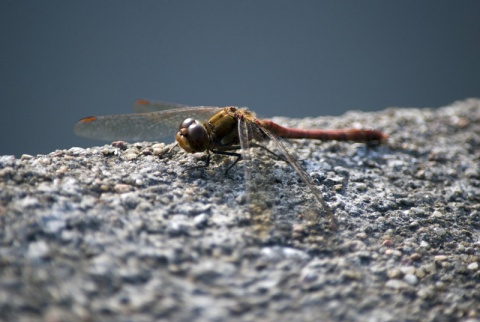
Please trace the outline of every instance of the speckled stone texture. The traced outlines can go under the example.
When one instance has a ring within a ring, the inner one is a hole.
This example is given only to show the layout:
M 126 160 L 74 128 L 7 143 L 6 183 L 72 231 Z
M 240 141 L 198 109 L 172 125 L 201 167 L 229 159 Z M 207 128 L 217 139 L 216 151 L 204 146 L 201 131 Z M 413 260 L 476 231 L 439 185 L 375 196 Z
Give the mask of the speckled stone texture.
M 117 143 L 99 147 L 59 150 L 46 155 L 0 158 L 0 321 L 50 321 L 236 321 L 412 321 L 478 321 L 480 317 L 480 99 L 468 99 L 437 109 L 391 108 L 375 113 L 350 112 L 340 117 L 322 117 L 298 120 L 279 118 L 273 119 L 284 125 L 313 128 L 369 127 L 384 131 L 391 137 L 385 145 L 371 147 L 358 143 L 299 140 L 291 143 L 300 162 L 333 210 L 338 224 L 337 231 L 330 230 L 320 211 L 315 215 L 304 215 L 304 209 L 315 203 L 305 186 L 288 164 L 280 160 L 268 160 L 260 153 L 252 168 L 267 169 L 254 172 L 255 179 L 265 173 L 266 186 L 280 189 L 266 204 L 269 218 L 261 225 L 247 213 L 248 203 L 242 161 L 225 176 L 224 171 L 231 159 L 216 155 L 208 169 L 192 168 L 202 156 L 190 155 L 160 143 Z

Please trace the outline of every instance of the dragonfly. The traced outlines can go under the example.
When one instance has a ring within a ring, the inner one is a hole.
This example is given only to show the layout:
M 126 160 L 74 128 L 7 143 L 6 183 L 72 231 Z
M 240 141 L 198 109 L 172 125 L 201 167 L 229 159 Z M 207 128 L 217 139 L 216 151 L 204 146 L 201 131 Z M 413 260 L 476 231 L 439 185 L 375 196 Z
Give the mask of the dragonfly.
M 266 141 L 271 141 L 280 153 L 279 157 L 290 164 L 312 193 L 332 223 L 335 221 L 332 211 L 319 190 L 310 177 L 300 165 L 284 143 L 284 139 L 306 139 L 348 141 L 371 143 L 381 143 L 387 140 L 388 136 L 380 131 L 372 129 L 310 129 L 288 128 L 269 120 L 256 118 L 255 113 L 244 107 L 189 106 L 181 104 L 162 102 L 157 102 L 139 98 L 132 106 L 137 113 L 102 116 L 91 116 L 80 119 L 74 126 L 74 134 L 85 138 L 106 141 L 128 141 L 132 142 L 156 140 L 174 135 L 178 145 L 188 153 L 196 153 L 203 152 L 207 154 L 207 158 L 205 166 L 209 165 L 210 153 L 214 153 L 235 156 L 236 159 L 227 171 L 240 160 L 245 160 L 245 179 L 247 183 L 252 179 L 250 165 L 252 161 L 251 148 L 256 147 L 263 147 L 273 154 L 277 155 L 261 144 Z M 255 195 L 251 191 L 246 195 Z M 232 151 L 240 150 L 240 154 Z

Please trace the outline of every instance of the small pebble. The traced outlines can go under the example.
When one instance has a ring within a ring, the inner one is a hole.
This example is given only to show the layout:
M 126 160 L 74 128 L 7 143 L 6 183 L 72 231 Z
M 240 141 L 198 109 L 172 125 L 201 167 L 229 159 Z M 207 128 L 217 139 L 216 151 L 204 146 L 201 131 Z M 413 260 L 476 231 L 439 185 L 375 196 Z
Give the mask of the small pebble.
M 389 279 L 391 280 L 387 281 L 385 285 L 386 287 L 398 290 L 408 288 L 409 286 L 409 284 L 404 281 L 397 279 Z
M 416 285 L 418 282 L 418 277 L 413 274 L 406 274 L 403 278 L 404 281 L 411 285 Z
M 387 249 L 385 252 L 386 255 L 390 255 L 398 257 L 401 257 L 402 256 L 402 252 L 398 250 L 394 249 Z
M 418 253 L 412 253 L 414 254 L 410 255 L 410 259 L 413 259 L 411 260 L 416 261 L 422 258 L 422 255 Z
M 419 268 L 415 270 L 415 274 L 418 278 L 422 278 L 426 276 L 426 273 L 424 269 L 423 268 Z
M 115 192 L 120 193 L 124 193 L 128 192 L 132 190 L 132 187 L 130 185 L 126 184 L 116 184 L 114 187 Z
M 438 210 L 436 210 L 432 213 L 432 217 L 439 218 L 443 217 L 444 216 L 443 213 Z
M 387 277 L 390 279 L 399 279 L 404 275 L 400 269 L 395 268 L 387 271 Z
M 443 262 L 441 261 L 445 261 L 449 258 L 447 256 L 443 255 L 436 255 L 435 257 L 434 255 L 434 260 L 436 261 Z
M 477 262 L 472 262 L 474 263 L 470 263 L 467 267 L 467 269 L 471 270 L 472 271 L 478 270 L 479 265 L 478 264 Z
M 354 236 L 357 236 L 355 237 L 361 240 L 365 240 L 367 238 L 367 234 L 363 232 L 362 233 L 358 233 Z
M 401 270 L 403 274 L 414 274 L 415 270 L 415 267 L 413 266 L 404 266 L 399 269 Z
M 419 246 L 423 248 L 427 248 L 427 250 L 430 246 L 428 242 L 421 240 L 423 241 L 421 241 Z
M 382 242 L 382 246 L 389 247 L 393 245 L 394 243 L 391 239 L 387 239 Z

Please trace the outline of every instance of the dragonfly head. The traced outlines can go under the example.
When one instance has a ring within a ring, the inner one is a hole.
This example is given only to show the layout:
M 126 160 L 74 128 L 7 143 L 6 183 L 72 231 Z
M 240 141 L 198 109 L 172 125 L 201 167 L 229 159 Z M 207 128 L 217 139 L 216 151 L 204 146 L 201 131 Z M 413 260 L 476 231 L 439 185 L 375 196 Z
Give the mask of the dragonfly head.
M 176 135 L 176 140 L 182 149 L 183 148 L 186 152 L 191 153 L 202 152 L 208 149 L 209 145 L 209 136 L 207 131 L 205 127 L 199 122 L 191 118 L 188 118 L 182 122 Z

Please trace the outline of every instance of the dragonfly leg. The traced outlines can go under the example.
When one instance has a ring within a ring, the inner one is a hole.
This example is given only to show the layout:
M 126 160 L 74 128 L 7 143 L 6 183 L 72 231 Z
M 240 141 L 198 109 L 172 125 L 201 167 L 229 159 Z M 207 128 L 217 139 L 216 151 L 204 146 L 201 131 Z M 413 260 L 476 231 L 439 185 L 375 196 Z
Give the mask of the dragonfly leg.
M 211 156 L 208 152 L 206 155 L 205 162 L 206 163 L 198 165 L 190 166 L 185 170 L 189 171 L 188 170 L 200 169 L 204 169 L 210 166 L 210 160 Z
M 229 166 L 225 172 L 225 174 L 228 174 L 229 170 L 233 168 L 242 158 L 241 154 L 233 152 L 224 151 L 218 150 L 209 150 L 213 153 L 223 155 L 232 156 L 236 157 L 235 161 Z M 192 166 L 188 168 L 189 170 L 194 169 L 199 169 L 199 168 L 203 169 L 209 167 L 211 159 L 211 154 L 207 152 L 206 156 L 205 163 L 201 165 L 198 165 Z
M 235 161 L 226 169 L 225 174 L 228 174 L 229 170 L 233 168 L 242 158 L 242 155 L 238 153 L 234 152 L 223 151 L 219 150 L 210 150 L 214 153 L 223 155 L 232 156 L 236 157 Z
M 277 154 L 266 147 L 260 144 L 256 143 L 250 143 L 250 146 L 255 147 L 256 147 L 260 148 L 266 151 L 272 155 L 279 160 L 289 163 L 289 161 L 282 156 Z
M 167 148 L 166 150 L 166 154 L 167 152 L 168 154 L 173 152 L 178 146 L 178 143 L 175 143 L 171 148 Z
M 172 147 L 168 148 L 168 147 L 163 150 L 161 154 L 159 154 L 160 159 L 161 158 L 166 155 L 172 155 L 173 151 L 178 147 L 178 145 L 176 142 Z

